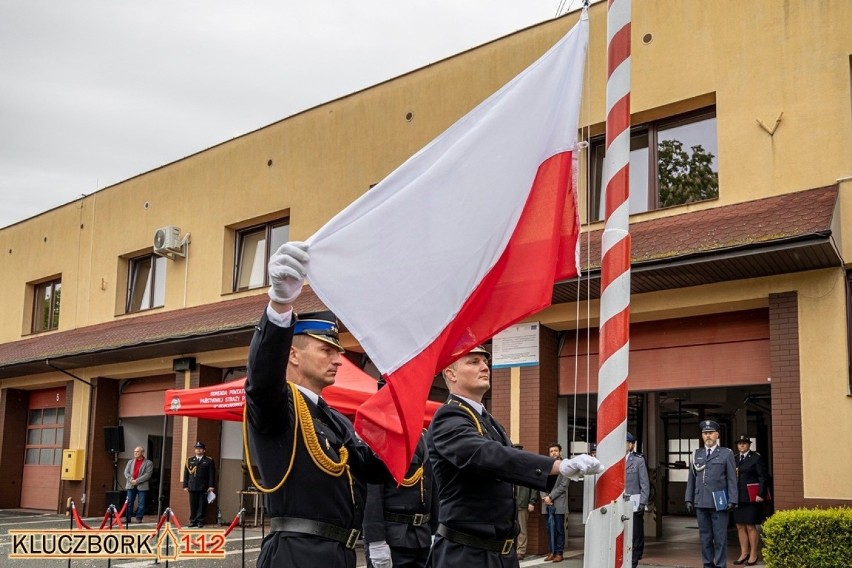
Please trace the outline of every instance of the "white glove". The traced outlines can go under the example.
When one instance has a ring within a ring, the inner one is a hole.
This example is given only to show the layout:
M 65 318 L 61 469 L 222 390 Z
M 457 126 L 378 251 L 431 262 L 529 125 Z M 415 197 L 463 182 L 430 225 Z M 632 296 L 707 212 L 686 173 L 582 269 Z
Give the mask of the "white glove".
M 598 459 L 586 454 L 582 454 L 573 458 L 564 460 L 560 463 L 560 473 L 572 480 L 577 481 L 581 479 L 584 475 L 598 474 L 603 472 L 603 467 Z
M 392 568 L 393 565 L 390 548 L 386 541 L 370 542 L 369 545 L 369 558 L 371 563 L 374 568 Z
M 268 292 L 270 299 L 278 303 L 289 304 L 299 296 L 306 275 L 307 265 L 309 258 L 307 243 L 291 241 L 284 244 L 272 255 L 268 264 L 268 273 L 271 286 Z

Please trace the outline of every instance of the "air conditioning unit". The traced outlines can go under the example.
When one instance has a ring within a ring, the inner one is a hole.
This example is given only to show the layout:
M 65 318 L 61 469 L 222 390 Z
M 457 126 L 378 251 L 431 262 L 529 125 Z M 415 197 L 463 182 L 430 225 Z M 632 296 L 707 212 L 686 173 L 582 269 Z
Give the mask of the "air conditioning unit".
M 180 238 L 180 228 L 173 226 L 167 226 L 156 230 L 154 234 L 153 252 L 161 256 L 173 257 L 173 255 L 183 256 L 183 244 Z

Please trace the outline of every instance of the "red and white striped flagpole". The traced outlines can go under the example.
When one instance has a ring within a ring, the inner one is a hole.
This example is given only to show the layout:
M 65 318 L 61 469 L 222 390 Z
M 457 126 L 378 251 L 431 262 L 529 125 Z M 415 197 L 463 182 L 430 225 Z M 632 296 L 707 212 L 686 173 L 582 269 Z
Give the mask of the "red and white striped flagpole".
M 609 0 L 607 14 L 607 66 L 608 74 L 606 94 L 605 221 L 601 247 L 602 252 L 597 430 L 598 454 L 605 471 L 598 477 L 595 489 L 595 509 L 606 506 L 623 496 L 625 484 L 625 455 L 629 342 L 630 270 L 631 247 L 629 229 L 630 84 L 631 0 Z M 624 556 L 624 533 L 622 529 L 615 538 L 615 567 L 621 567 Z

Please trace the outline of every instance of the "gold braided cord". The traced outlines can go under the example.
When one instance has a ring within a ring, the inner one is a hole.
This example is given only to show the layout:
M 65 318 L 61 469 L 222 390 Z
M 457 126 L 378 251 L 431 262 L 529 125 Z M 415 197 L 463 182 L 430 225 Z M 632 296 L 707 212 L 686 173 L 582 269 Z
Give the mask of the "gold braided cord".
M 194 476 L 196 475 L 197 469 L 197 461 L 195 467 L 190 467 L 190 460 L 193 458 L 189 458 L 187 459 L 186 468 L 187 470 L 189 475 Z
M 245 404 L 242 423 L 244 451 L 245 451 L 248 472 L 254 487 L 259 491 L 266 494 L 270 494 L 276 492 L 282 487 L 289 476 L 294 463 L 296 453 L 297 433 L 299 429 L 299 413 L 295 412 L 293 433 L 292 450 L 288 467 L 280 482 L 274 488 L 265 488 L 255 477 L 250 455 L 250 450 L 248 441 L 247 420 L 247 406 Z M 291 389 L 295 391 L 295 387 L 291 385 Z M 294 405 L 296 400 L 294 392 Z
M 411 476 L 403 479 L 401 485 L 405 487 L 410 487 L 417 483 L 422 477 L 424 468 L 422 464 Z
M 405 487 L 411 487 L 419 482 L 420 486 L 420 492 L 421 502 L 424 502 L 425 492 L 424 482 L 423 479 L 424 467 L 422 464 L 411 476 L 403 478 L 401 485 Z
M 243 423 L 243 438 L 249 474 L 254 486 L 263 493 L 272 493 L 280 489 L 290 475 L 295 460 L 297 439 L 297 432 L 301 430 L 304 443 L 313 462 L 322 471 L 334 477 L 339 477 L 345 470 L 349 482 L 351 499 L 355 504 L 354 484 L 348 463 L 348 449 L 342 445 L 339 451 L 340 461 L 336 463 L 324 453 L 319 442 L 308 407 L 302 395 L 293 383 L 287 383 L 291 391 L 295 409 L 294 416 L 293 441 L 289 465 L 280 482 L 274 488 L 265 488 L 256 479 L 253 472 L 248 441 L 246 411 L 244 408 Z
M 475 413 L 470 409 L 466 406 L 455 400 L 451 400 L 446 403 L 449 404 L 455 404 L 468 413 L 474 422 L 478 432 L 482 436 L 484 436 L 484 432 L 480 422 Z

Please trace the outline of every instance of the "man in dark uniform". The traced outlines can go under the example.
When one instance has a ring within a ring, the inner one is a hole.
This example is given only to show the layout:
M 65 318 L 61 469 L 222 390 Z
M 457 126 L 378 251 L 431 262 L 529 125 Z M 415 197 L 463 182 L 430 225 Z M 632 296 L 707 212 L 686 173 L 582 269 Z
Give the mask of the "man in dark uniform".
M 434 415 L 426 436 L 428 450 L 439 492 L 439 528 L 432 548 L 431 561 L 433 567 L 468 566 L 480 568 L 519 567 L 519 562 L 513 541 L 518 532 L 513 484 L 544 490 L 551 488 L 558 474 L 574 476 L 601 472 L 601 466 L 597 459 L 585 455 L 567 460 L 558 460 L 514 448 L 503 428 L 482 406 L 482 397 L 490 387 L 490 370 L 488 366 L 488 351 L 478 346 L 445 369 L 442 373 L 450 393 L 449 399 Z
M 437 495 L 434 490 L 432 470 L 422 435 L 405 477 L 399 486 L 392 480 L 382 484 L 368 484 L 364 515 L 363 528 L 369 563 L 375 568 L 423 568 L 428 560 L 432 539 L 438 525 Z
M 195 455 L 187 459 L 184 471 L 183 489 L 189 493 L 190 517 L 189 527 L 203 528 L 208 500 L 208 495 L 215 490 L 215 465 L 213 460 L 205 455 L 207 446 L 199 440 L 194 447 Z
M 719 445 L 719 424 L 711 419 L 700 422 L 704 446 L 696 450 L 689 470 L 685 501 L 688 511 L 696 513 L 698 522 L 703 564 L 704 568 L 725 568 L 727 561 L 727 532 L 729 511 L 735 507 L 738 497 L 735 460 L 731 450 Z
M 249 446 L 247 456 L 249 471 L 256 464 L 262 479 L 252 481 L 266 496 L 266 506 L 271 518 L 270 533 L 264 538 L 257 567 L 294 566 L 324 568 L 354 568 L 356 564 L 355 544 L 361 529 L 365 483 L 385 481 L 391 477 L 384 465 L 356 435 L 349 421 L 340 413 L 330 408 L 320 396 L 324 388 L 334 383 L 343 349 L 339 342 L 336 318 L 331 312 L 294 316 L 291 304 L 300 294 L 309 257 L 306 244 L 290 242 L 281 246 L 269 261 L 270 302 L 257 327 L 250 347 L 246 385 L 246 422 Z
M 632 557 L 632 567 L 636 568 L 644 552 L 644 512 L 650 496 L 650 486 L 646 462 L 643 455 L 634 451 L 636 442 L 635 436 L 628 432 L 626 436 L 625 489 L 625 494 L 629 495 L 634 505 L 633 522 Z

